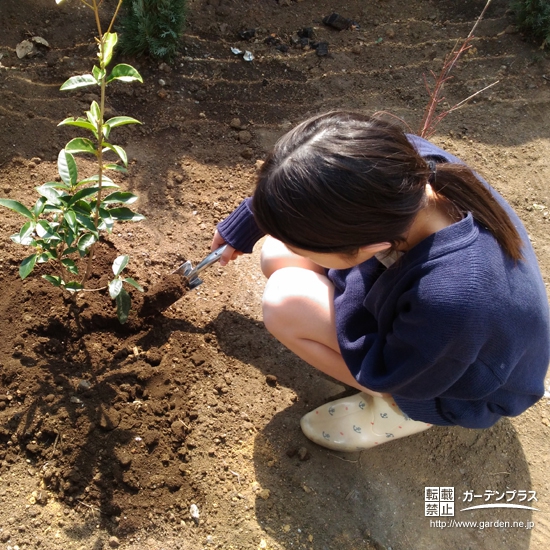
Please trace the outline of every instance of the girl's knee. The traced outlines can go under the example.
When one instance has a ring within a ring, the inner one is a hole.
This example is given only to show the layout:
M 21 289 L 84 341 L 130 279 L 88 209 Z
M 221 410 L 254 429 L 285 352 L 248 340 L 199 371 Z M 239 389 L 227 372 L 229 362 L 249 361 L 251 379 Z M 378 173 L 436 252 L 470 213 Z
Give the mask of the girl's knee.
M 262 304 L 264 323 L 269 331 L 274 334 L 283 330 L 291 329 L 291 327 L 304 321 L 304 317 L 312 314 L 315 308 L 319 307 L 319 303 L 329 302 L 330 290 L 330 282 L 325 277 L 306 269 L 295 267 L 285 267 L 274 272 L 268 280 L 263 295 Z
M 318 266 L 309 260 L 290 251 L 281 241 L 269 236 L 262 247 L 260 263 L 262 271 L 268 279 L 277 271 L 289 267 L 299 267 L 320 273 L 324 272 L 323 268 Z

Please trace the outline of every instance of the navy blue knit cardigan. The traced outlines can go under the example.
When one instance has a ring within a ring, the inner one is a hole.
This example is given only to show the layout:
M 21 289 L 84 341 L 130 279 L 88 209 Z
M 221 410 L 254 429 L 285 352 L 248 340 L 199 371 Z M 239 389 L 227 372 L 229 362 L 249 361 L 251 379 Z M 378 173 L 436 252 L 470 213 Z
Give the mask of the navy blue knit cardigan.
M 440 425 L 459 425 L 470 428 L 490 427 L 502 416 L 516 416 L 539 400 L 544 393 L 544 380 L 550 356 L 549 312 L 547 295 L 534 252 L 525 229 L 516 214 L 501 196 L 481 178 L 508 213 L 523 239 L 523 261 L 515 262 L 505 254 L 492 235 L 475 221 L 471 214 L 427 238 L 403 255 L 397 263 L 387 269 L 375 258 L 348 270 L 328 270 L 327 274 L 335 287 L 335 308 L 338 339 L 342 355 L 353 376 L 362 385 L 374 391 L 391 393 L 400 408 L 413 419 Z M 247 199 L 217 227 L 225 241 L 242 252 L 250 252 L 262 233 L 256 225 Z M 408 136 L 423 158 L 437 162 L 462 162 L 458 159 L 418 136 Z

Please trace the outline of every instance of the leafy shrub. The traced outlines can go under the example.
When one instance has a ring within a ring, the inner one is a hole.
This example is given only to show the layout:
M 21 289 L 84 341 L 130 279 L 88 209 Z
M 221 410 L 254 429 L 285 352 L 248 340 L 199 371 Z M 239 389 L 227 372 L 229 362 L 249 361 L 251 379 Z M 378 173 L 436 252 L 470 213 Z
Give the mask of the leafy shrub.
M 155 58 L 170 60 L 176 53 L 179 40 L 182 35 L 186 12 L 186 0 L 125 0 L 125 12 L 121 20 L 121 37 L 119 45 L 123 52 L 132 55 L 141 55 L 148 54 Z
M 515 13 L 519 27 L 521 30 L 536 40 L 542 40 L 542 47 L 546 47 L 550 46 L 550 0 L 512 0 L 511 6 Z
M 126 173 L 127 155 L 122 147 L 111 142 L 110 134 L 115 127 L 131 124 L 139 124 L 139 120 L 126 116 L 118 116 L 105 120 L 104 108 L 107 85 L 114 81 L 129 82 L 143 82 L 142 78 L 133 66 L 121 63 L 108 70 L 117 41 L 117 33 L 102 32 L 99 16 L 99 4 L 81 0 L 83 4 L 92 9 L 98 26 L 98 64 L 94 66 L 91 73 L 71 77 L 61 86 L 60 90 L 71 90 L 94 85 L 100 87 L 100 102 L 93 101 L 85 117 L 67 118 L 58 124 L 77 127 L 88 131 L 92 137 L 74 137 L 60 152 L 58 158 L 59 181 L 51 181 L 35 188 L 39 196 L 34 205 L 29 208 L 17 201 L 7 198 L 0 198 L 0 206 L 13 210 L 24 218 L 25 222 L 19 231 L 11 236 L 12 241 L 35 250 L 20 263 L 19 274 L 23 280 L 31 273 L 37 264 L 52 264 L 54 272 L 41 276 L 46 280 L 74 297 L 77 292 L 103 290 L 100 288 L 90 289 L 85 286 L 90 276 L 96 245 L 104 232 L 111 233 L 116 222 L 140 221 L 145 217 L 125 207 L 139 198 L 131 193 L 117 190 L 118 186 L 105 173 L 110 170 Z M 129 260 L 129 256 L 121 255 L 115 259 L 112 269 L 115 278 L 109 281 L 107 288 L 112 299 L 116 301 L 117 315 L 122 324 L 127 321 L 132 299 L 124 287 L 125 283 L 139 290 L 143 290 L 135 280 L 122 274 Z M 98 174 L 81 179 L 75 157 L 78 154 L 94 155 Z M 105 159 L 107 154 L 114 154 L 123 165 Z M 119 0 L 109 28 L 111 28 L 123 0 Z M 83 259 L 86 266 L 84 275 L 79 270 Z M 55 0 L 59 4 L 64 0 Z

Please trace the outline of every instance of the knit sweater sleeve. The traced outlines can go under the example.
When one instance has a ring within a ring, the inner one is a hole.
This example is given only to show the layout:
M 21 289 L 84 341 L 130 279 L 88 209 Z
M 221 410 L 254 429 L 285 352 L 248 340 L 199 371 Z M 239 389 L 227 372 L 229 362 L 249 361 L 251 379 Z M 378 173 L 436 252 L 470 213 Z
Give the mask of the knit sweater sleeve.
M 256 242 L 266 234 L 258 227 L 251 209 L 252 198 L 247 198 L 226 218 L 218 224 L 217 229 L 224 241 L 240 252 L 251 253 Z

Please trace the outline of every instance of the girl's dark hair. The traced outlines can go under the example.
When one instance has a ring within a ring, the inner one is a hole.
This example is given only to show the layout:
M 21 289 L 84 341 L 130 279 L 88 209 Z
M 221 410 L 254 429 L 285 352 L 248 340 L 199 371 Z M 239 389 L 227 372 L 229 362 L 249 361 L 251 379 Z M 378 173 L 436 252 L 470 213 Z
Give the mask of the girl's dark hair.
M 462 213 L 470 211 L 478 222 L 489 230 L 509 256 L 518 261 L 521 257 L 521 239 L 509 217 L 484 184 L 463 164 L 439 163 L 434 170 L 418 153 L 399 126 L 383 118 L 344 111 L 335 111 L 313 117 L 300 124 L 279 140 L 260 171 L 252 206 L 257 223 L 265 232 L 291 246 L 314 252 L 354 254 L 360 247 L 389 241 L 394 249 L 400 244 L 418 212 L 426 205 L 425 185 L 429 181 L 434 191 Z

